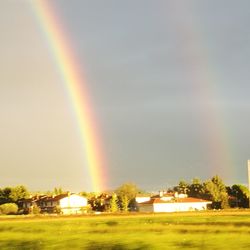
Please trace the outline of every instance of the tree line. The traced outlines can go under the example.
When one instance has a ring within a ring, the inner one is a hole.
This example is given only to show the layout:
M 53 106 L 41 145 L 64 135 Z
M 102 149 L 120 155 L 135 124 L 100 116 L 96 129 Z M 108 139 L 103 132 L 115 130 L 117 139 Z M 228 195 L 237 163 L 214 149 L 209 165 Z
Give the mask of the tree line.
M 249 208 L 249 191 L 247 187 L 241 184 L 235 184 L 231 186 L 226 186 L 220 177 L 217 175 L 205 181 L 201 181 L 199 178 L 195 178 L 190 182 L 183 180 L 179 181 L 178 185 L 168 188 L 167 193 L 172 194 L 176 193 L 181 194 L 186 194 L 187 196 L 212 201 L 211 208 L 214 209 L 237 208 Z M 136 210 L 136 203 L 135 199 L 138 194 L 144 194 L 151 195 L 148 193 L 138 188 L 135 184 L 131 183 L 125 183 L 115 190 L 112 196 L 111 202 L 109 204 L 105 204 L 105 197 L 100 196 L 96 198 L 92 199 L 92 208 L 97 211 L 109 211 L 113 212 L 117 211 L 121 211 Z
M 235 208 L 249 208 L 249 191 L 246 186 L 239 184 L 235 184 L 231 186 L 226 186 L 220 177 L 216 175 L 210 179 L 203 181 L 195 177 L 190 183 L 184 180 L 179 181 L 178 185 L 168 188 L 167 192 L 172 194 L 176 192 L 180 194 L 185 194 L 190 197 L 198 198 L 212 201 L 212 206 L 210 207 L 214 209 Z M 136 184 L 132 183 L 123 183 L 121 186 L 114 190 L 97 195 L 94 193 L 81 192 L 80 195 L 85 196 L 88 200 L 91 210 L 96 211 L 116 212 L 121 211 L 125 212 L 129 211 L 136 210 L 136 203 L 135 199 L 138 194 L 143 195 L 150 195 L 150 194 L 138 188 Z M 25 186 L 20 185 L 15 187 L 7 187 L 0 189 L 0 214 L 17 214 L 20 209 L 18 206 L 23 199 L 27 199 L 32 195 L 46 194 L 47 195 L 57 195 L 67 193 L 61 188 L 55 188 L 51 191 L 30 193 Z
M 226 186 L 220 177 L 216 175 L 210 179 L 202 182 L 199 178 L 195 178 L 189 183 L 183 180 L 180 181 L 178 185 L 174 187 L 168 191 L 175 191 L 179 193 L 187 194 L 188 196 L 197 198 L 206 199 L 212 201 L 212 208 L 218 209 L 222 209 L 230 207 L 233 208 L 237 207 L 242 208 L 249 208 L 249 191 L 247 187 L 241 184 L 235 184 L 231 186 Z
M 18 204 L 20 200 L 29 198 L 29 192 L 25 186 L 21 185 L 14 187 L 7 187 L 0 189 L 0 214 L 16 214 L 18 211 Z

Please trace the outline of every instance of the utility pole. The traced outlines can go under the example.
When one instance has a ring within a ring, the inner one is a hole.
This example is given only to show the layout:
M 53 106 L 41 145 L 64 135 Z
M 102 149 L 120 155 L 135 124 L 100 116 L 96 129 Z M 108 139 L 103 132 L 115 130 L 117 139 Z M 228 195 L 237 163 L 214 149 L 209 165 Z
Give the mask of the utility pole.
M 249 188 L 248 186 L 249 190 L 249 209 L 250 207 L 250 160 L 248 160 L 248 182 Z

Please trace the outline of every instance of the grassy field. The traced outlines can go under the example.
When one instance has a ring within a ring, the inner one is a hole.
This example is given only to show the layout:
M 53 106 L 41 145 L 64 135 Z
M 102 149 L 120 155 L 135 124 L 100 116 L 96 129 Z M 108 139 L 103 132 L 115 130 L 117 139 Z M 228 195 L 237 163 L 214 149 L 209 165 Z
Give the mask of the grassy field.
M 23 217 L 0 217 L 0 249 L 85 249 L 89 250 L 100 249 L 203 249 L 250 249 L 250 211 L 223 211 L 216 212 L 212 211 L 210 212 L 176 213 L 166 214 L 141 214 L 119 215 L 102 215 L 70 217 L 57 216 Z

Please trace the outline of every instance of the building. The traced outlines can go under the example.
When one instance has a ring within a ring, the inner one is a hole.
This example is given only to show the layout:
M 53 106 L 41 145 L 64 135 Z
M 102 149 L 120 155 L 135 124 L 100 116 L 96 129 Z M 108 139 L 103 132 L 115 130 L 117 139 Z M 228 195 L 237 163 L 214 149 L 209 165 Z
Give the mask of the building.
M 85 211 L 86 213 L 87 203 L 87 198 L 80 196 L 76 194 L 72 194 L 58 200 L 59 205 L 58 206 L 62 214 L 77 214 L 82 213 Z
M 26 199 L 22 201 L 21 206 L 24 210 L 24 212 L 29 213 L 33 211 L 34 207 L 38 207 L 40 209 L 41 213 L 51 213 L 72 214 L 79 214 L 84 212 L 87 208 L 87 198 L 81 196 L 76 194 L 66 193 L 68 194 L 62 194 L 55 196 L 36 196 L 29 198 L 31 199 Z
M 136 203 L 140 203 L 148 201 L 151 199 L 151 195 L 149 194 L 137 194 L 136 198 L 135 199 Z
M 172 199 L 167 200 L 160 198 L 152 198 L 148 201 L 142 202 L 143 203 L 138 203 L 138 208 L 140 212 L 169 212 L 190 211 L 197 211 L 206 210 L 208 205 L 212 203 L 211 201 L 189 197 L 178 198 L 172 197 Z

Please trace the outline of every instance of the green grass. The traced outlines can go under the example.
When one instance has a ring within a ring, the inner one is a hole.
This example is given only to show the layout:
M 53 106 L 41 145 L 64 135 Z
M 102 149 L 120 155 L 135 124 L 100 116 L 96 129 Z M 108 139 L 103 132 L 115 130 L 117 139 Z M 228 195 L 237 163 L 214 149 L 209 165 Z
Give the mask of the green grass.
M 68 217 L 58 216 L 20 217 L 16 216 L 10 217 L 0 217 L 0 249 L 85 249 L 89 250 L 100 249 L 115 249 L 119 250 L 128 249 L 213 249 L 250 249 L 250 210 L 233 212 L 231 211 L 189 213 L 145 214 L 113 215 L 104 215 L 86 216 Z

